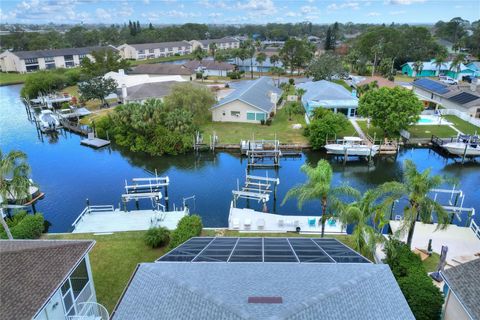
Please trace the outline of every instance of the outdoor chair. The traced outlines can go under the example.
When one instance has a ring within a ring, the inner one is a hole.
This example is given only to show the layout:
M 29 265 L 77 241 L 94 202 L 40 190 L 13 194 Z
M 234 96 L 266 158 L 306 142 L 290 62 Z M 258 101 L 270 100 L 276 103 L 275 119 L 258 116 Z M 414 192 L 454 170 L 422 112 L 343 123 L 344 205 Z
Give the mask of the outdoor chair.
M 240 227 L 240 220 L 236 218 L 234 219 L 233 220 L 233 229 L 239 229 Z
M 284 220 L 283 219 L 279 219 L 278 221 L 278 225 L 279 227 L 283 227 L 284 225 Z
M 264 219 L 260 219 L 258 220 L 257 221 L 257 227 L 260 231 L 260 229 L 264 229 L 265 225 L 265 221 Z
M 252 221 L 251 223 L 251 219 L 245 219 L 244 221 L 244 225 L 245 229 L 250 229 Z

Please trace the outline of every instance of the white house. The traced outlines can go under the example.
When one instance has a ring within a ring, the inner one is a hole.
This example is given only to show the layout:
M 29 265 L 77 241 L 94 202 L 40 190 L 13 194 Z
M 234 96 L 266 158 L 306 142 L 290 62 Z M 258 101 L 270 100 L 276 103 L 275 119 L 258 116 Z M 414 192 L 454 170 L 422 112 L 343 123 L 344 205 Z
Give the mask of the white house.
M 245 81 L 236 84 L 235 90 L 227 96 L 219 101 L 216 105 L 211 108 L 212 116 L 212 121 L 231 122 L 235 122 L 258 123 L 269 118 L 271 112 L 276 113 L 276 107 L 282 92 L 279 88 L 275 87 L 271 78 L 267 77 L 261 77 L 256 80 L 250 81 Z
M 191 40 L 190 43 L 192 46 L 194 51 L 197 47 L 201 47 L 204 51 L 209 49 L 211 44 L 215 42 L 217 49 L 232 49 L 239 48 L 240 46 L 240 42 L 238 39 L 231 37 L 223 37 L 225 38 L 217 39 L 195 40 Z
M 25 51 L 10 52 L 12 51 L 6 51 L 0 54 L 0 69 L 4 72 L 17 72 L 22 73 L 40 70 L 62 68 L 72 68 L 80 65 L 81 60 L 85 57 L 92 59 L 92 52 L 104 49 L 117 50 L 115 47 L 110 46 L 98 47 L 69 48 L 45 50 Z
M 2 319 L 64 320 L 70 317 L 78 319 L 90 313 L 95 319 L 108 320 L 108 312 L 104 307 L 96 303 L 96 296 L 89 258 L 89 253 L 95 243 L 94 241 L 60 240 L 0 240 L 0 263 L 1 267 L 0 278 L 0 314 Z
M 185 41 L 178 41 L 174 42 L 147 43 L 139 44 L 124 44 L 116 48 L 119 50 L 121 56 L 126 59 L 142 60 L 161 57 L 166 57 L 176 55 L 181 55 L 190 54 L 192 51 L 192 46 L 189 42 Z
M 196 60 L 189 61 L 183 65 L 189 69 L 193 72 L 201 72 L 205 76 L 227 76 L 227 73 L 235 70 L 235 66 L 231 64 L 223 62 L 219 62 L 211 60 L 205 60 L 200 61 Z

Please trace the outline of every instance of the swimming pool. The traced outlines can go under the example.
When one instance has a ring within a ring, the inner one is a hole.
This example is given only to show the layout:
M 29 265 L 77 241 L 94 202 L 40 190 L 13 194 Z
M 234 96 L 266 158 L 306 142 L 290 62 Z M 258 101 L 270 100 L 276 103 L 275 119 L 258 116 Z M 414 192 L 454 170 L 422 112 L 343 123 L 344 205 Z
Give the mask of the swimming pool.
M 421 116 L 418 122 L 420 124 L 432 124 L 434 121 L 432 119 Z
M 420 115 L 420 119 L 417 121 L 416 125 L 450 125 L 451 123 L 444 119 L 436 115 Z

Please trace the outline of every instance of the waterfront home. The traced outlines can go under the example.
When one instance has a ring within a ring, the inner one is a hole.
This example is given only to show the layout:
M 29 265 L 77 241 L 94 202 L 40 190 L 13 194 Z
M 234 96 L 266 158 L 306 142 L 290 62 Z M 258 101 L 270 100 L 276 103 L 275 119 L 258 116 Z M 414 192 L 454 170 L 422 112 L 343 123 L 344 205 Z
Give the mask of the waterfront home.
M 180 76 L 185 80 L 191 80 L 195 79 L 195 72 L 188 68 L 182 65 L 169 63 L 157 63 L 155 64 L 142 64 L 135 67 L 127 73 L 130 75 L 135 75 L 140 74 L 152 76 L 176 76 L 176 75 Z
M 466 65 L 468 69 L 474 70 L 474 76 L 476 77 L 480 77 L 480 61 L 471 61 Z
M 212 121 L 231 122 L 235 122 L 258 123 L 269 118 L 271 113 L 276 113 L 276 108 L 282 91 L 274 85 L 273 80 L 269 77 L 261 77 L 255 80 L 236 83 L 235 90 L 211 108 L 212 116 Z
M 253 70 L 253 72 L 269 72 L 271 68 L 275 66 L 278 67 L 283 67 L 283 64 L 279 61 L 274 64 L 271 62 L 269 57 L 267 56 L 266 60 L 262 63 L 260 63 L 255 59 L 257 58 L 241 60 L 242 59 L 231 59 L 229 62 L 237 65 L 239 70 L 241 71 L 250 72 Z
M 2 72 L 17 72 L 22 73 L 40 70 L 62 68 L 71 68 L 79 66 L 82 59 L 86 57 L 93 59 L 91 53 L 102 49 L 117 50 L 115 47 L 109 46 L 102 47 L 97 46 L 95 47 L 71 48 L 45 50 L 25 51 L 15 51 L 17 52 L 6 51 L 0 54 L 0 68 Z
M 335 239 L 289 238 L 216 238 L 198 237 L 189 240 L 152 263 L 143 263 L 138 266 L 127 287 L 112 313 L 112 320 L 135 319 L 297 319 L 374 319 L 391 320 L 395 319 L 410 320 L 414 317 L 388 265 L 372 263 Z
M 308 116 L 312 114 L 313 110 L 317 108 L 323 108 L 342 113 L 348 117 L 355 117 L 358 106 L 358 99 L 355 94 L 351 92 L 341 85 L 325 80 L 318 81 L 310 81 L 296 85 L 296 89 L 304 89 L 305 93 L 302 97 L 302 103 Z
M 453 109 L 468 115 L 474 118 L 480 118 L 480 87 L 475 83 L 463 85 L 454 85 L 450 86 L 439 81 L 428 79 L 417 79 L 412 84 L 413 90 L 419 99 L 423 101 L 424 105 L 432 109 L 437 109 L 441 107 L 445 109 Z
M 240 47 L 240 42 L 238 39 L 231 37 L 223 37 L 225 38 L 216 39 L 194 40 L 189 41 L 189 42 L 192 46 L 193 51 L 194 50 L 198 47 L 199 47 L 204 50 L 209 50 L 211 45 L 215 43 L 217 49 L 223 50 L 224 49 L 236 49 Z
M 422 65 L 418 73 L 416 72 L 415 67 L 415 62 L 408 62 L 402 65 L 401 70 L 402 74 L 412 77 L 433 77 L 442 75 L 450 77 L 454 79 L 461 80 L 463 76 L 468 76 L 466 75 L 474 76 L 475 71 L 466 66 L 462 63 L 460 66 L 460 70 L 458 73 L 456 68 L 451 68 L 451 62 L 446 62 L 439 66 L 436 65 L 434 60 L 426 62 L 422 62 Z
M 201 61 L 195 60 L 189 61 L 183 65 L 185 67 L 193 72 L 198 73 L 202 73 L 204 77 L 207 76 L 227 76 L 227 73 L 234 71 L 235 67 L 234 65 L 228 63 L 209 60 L 205 59 Z
M 444 315 L 443 320 L 453 320 L 464 319 L 468 320 L 472 319 L 480 319 L 480 258 L 476 258 L 476 259 L 446 270 L 440 273 L 445 282 L 443 290 L 445 296 Z
M 96 296 L 89 259 L 89 253 L 94 245 L 95 241 L 59 240 L 0 240 L 0 263 L 1 267 L 0 278 L 0 313 L 2 319 L 33 319 L 37 320 L 56 319 L 65 319 L 69 317 L 82 316 L 89 312 L 104 310 L 103 306 L 96 304 Z M 104 317 L 95 319 L 108 319 L 108 312 Z M 95 310 L 90 309 L 95 305 Z M 92 315 L 102 316 L 97 313 Z
M 119 50 L 121 57 L 127 59 L 139 60 L 143 60 L 162 57 L 167 57 L 177 55 L 184 55 L 192 53 L 192 46 L 189 42 L 185 41 L 178 41 L 174 42 L 147 43 L 139 44 L 124 44 L 116 48 Z

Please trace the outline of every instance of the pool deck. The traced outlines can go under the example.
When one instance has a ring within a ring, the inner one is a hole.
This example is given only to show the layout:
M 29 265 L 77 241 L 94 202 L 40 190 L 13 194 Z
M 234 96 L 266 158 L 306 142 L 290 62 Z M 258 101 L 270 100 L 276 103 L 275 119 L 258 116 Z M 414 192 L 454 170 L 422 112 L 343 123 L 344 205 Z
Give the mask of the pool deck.
M 425 249 L 427 248 L 429 239 L 432 239 L 432 250 L 440 255 L 442 245 L 448 246 L 447 261 L 448 264 L 453 266 L 475 258 L 475 254 L 480 254 L 480 239 L 478 238 L 470 227 L 461 227 L 454 225 L 450 225 L 444 230 L 436 230 L 438 224 L 427 224 L 416 222 L 415 229 L 412 241 L 412 248 Z M 401 225 L 401 221 L 391 220 L 390 225 L 393 233 L 399 230 Z M 406 233 L 400 236 L 400 240 L 406 241 L 407 235 Z
M 102 212 L 94 212 L 83 215 L 76 225 L 72 233 L 105 233 L 131 231 L 136 231 L 147 230 L 153 226 L 161 226 L 171 230 L 175 229 L 180 219 L 186 215 L 188 215 L 188 210 L 182 211 L 174 211 L 166 212 L 150 210 L 137 210 L 125 212 L 118 209 Z
M 270 213 L 259 212 L 251 209 L 230 207 L 228 229 L 243 232 L 259 232 L 272 233 L 295 232 L 297 227 L 300 227 L 300 233 L 305 234 L 317 234 L 321 233 L 321 224 L 318 223 L 321 216 L 308 216 L 282 215 Z M 346 234 L 346 231 L 341 223 L 337 221 L 334 225 L 330 225 L 327 220 L 325 227 L 325 234 Z M 315 220 L 315 223 L 310 224 L 309 221 Z

